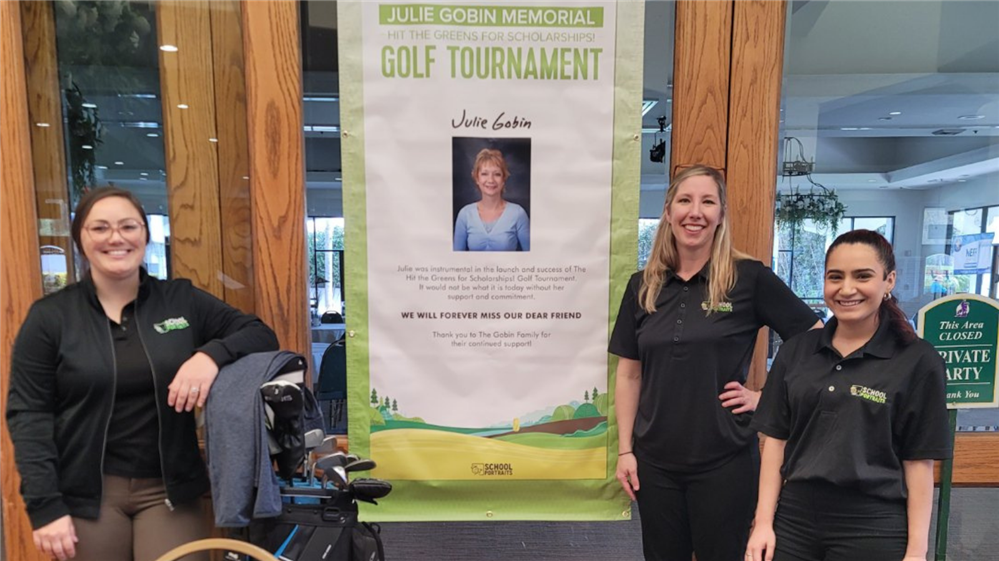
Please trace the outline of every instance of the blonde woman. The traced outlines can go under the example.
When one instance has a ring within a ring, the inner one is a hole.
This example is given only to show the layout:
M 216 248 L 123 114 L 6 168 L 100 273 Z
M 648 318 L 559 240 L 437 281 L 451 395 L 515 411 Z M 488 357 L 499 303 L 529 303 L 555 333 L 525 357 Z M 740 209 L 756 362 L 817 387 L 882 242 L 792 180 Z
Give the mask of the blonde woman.
M 665 207 L 647 267 L 633 276 L 624 296 L 608 350 L 618 357 L 615 406 L 619 435 L 618 481 L 639 506 L 645 556 L 649 560 L 689 561 L 693 552 L 699 561 L 734 561 L 743 557 L 755 506 L 759 460 L 757 437 L 748 426 L 760 395 L 744 387 L 759 327 L 769 326 L 785 339 L 822 323 L 767 266 L 732 248 L 724 179 L 717 170 L 699 164 L 677 174 L 667 190 Z
M 504 198 L 505 185 L 510 173 L 502 152 L 494 149 L 483 149 L 477 154 L 471 175 L 481 196 L 479 201 L 466 205 L 459 211 L 455 225 L 453 251 L 530 251 L 530 229 L 529 218 L 523 207 Z

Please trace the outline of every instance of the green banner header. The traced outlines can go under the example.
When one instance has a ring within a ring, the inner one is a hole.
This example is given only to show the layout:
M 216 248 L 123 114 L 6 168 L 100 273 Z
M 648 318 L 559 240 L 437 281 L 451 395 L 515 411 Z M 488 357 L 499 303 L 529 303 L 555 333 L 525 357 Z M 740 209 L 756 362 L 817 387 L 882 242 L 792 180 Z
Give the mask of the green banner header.
M 436 5 L 422 4 L 380 4 L 379 9 L 379 24 L 384 25 L 437 25 L 491 27 L 552 27 L 575 28 L 596 28 L 603 27 L 603 7 L 551 7 Z

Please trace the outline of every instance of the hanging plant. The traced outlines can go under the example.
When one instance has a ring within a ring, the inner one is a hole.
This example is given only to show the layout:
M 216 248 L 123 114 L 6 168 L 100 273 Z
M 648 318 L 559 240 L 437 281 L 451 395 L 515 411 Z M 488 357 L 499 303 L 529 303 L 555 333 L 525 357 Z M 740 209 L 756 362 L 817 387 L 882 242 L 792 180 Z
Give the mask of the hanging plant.
M 800 193 L 796 188 L 792 193 L 778 194 L 776 204 L 775 216 L 778 227 L 785 227 L 791 229 L 799 229 L 805 220 L 810 220 L 817 226 L 820 231 L 826 231 L 835 235 L 846 211 L 846 206 L 840 202 L 835 192 L 815 184 L 822 189 L 821 191 L 811 190 L 806 193 Z
M 78 0 L 56 0 L 54 4 L 60 83 L 64 98 L 69 173 L 71 186 L 71 204 L 75 205 L 80 196 L 96 183 L 97 150 L 105 132 L 98 109 L 88 98 L 116 97 L 120 114 L 131 114 L 131 99 L 122 94 L 146 93 L 139 78 L 142 69 L 156 69 L 157 51 L 153 29 L 153 6 L 145 2 Z
M 70 171 L 74 204 L 87 189 L 96 183 L 96 150 L 103 142 L 102 138 L 104 130 L 96 107 L 84 107 L 85 99 L 78 86 L 74 82 L 65 92 L 66 110 L 67 118 L 66 123 L 71 166 Z

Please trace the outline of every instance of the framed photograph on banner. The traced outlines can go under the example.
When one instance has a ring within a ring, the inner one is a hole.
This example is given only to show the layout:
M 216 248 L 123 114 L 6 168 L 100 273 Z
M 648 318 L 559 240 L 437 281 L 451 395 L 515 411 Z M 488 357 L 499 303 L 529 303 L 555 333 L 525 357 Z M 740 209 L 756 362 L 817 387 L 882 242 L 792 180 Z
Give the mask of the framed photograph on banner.
M 947 244 L 947 237 L 948 216 L 945 208 L 928 207 L 924 209 L 922 243 L 924 245 Z

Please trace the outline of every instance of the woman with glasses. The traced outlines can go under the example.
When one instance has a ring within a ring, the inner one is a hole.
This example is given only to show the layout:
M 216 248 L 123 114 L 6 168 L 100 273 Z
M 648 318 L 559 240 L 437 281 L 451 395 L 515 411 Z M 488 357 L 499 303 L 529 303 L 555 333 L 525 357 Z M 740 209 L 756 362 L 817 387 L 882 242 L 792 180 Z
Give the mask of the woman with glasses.
M 55 559 L 104 560 L 116 559 L 153 560 L 175 546 L 208 536 L 208 527 L 200 500 L 210 483 L 199 451 L 193 409 L 204 405 L 219 368 L 249 353 L 278 349 L 275 333 L 257 318 L 240 312 L 184 280 L 161 281 L 148 275 L 142 265 L 149 236 L 147 218 L 137 197 L 125 190 L 112 187 L 92 190 L 81 198 L 72 223 L 72 237 L 89 266 L 81 281 L 34 302 L 15 340 L 6 414 L 22 481 L 21 490 L 32 526 L 35 545 L 43 553 Z

